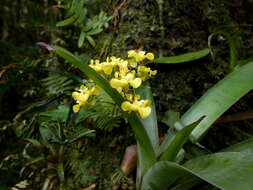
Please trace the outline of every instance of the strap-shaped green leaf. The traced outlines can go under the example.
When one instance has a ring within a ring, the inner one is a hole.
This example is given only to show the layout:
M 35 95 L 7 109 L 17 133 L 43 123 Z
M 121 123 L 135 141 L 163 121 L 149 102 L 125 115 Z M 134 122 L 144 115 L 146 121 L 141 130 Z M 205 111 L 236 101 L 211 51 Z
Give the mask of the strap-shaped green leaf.
M 151 143 L 155 151 L 156 152 L 157 152 L 159 145 L 158 125 L 157 122 L 156 110 L 151 88 L 148 82 L 146 80 L 139 88 L 135 90 L 137 94 L 139 94 L 140 95 L 142 99 L 148 99 L 152 101 L 151 108 L 152 106 L 152 110 L 151 113 L 147 118 L 143 119 L 141 119 L 141 121 L 151 141 Z
M 250 63 L 244 65 L 238 69 L 234 71 L 228 75 L 205 93 L 181 118 L 181 122 L 184 126 L 189 124 L 205 114 L 206 117 L 192 132 L 191 136 L 193 141 L 198 141 L 209 129 L 214 122 L 229 108 L 235 103 L 243 96 L 249 92 L 253 87 L 253 62 L 248 62 Z
M 152 101 L 152 106 L 151 104 L 152 110 L 151 114 L 147 118 L 143 119 L 141 119 L 141 121 L 148 135 L 156 155 L 157 157 L 158 155 L 159 140 L 158 129 L 157 119 L 155 105 L 153 98 L 152 92 L 148 82 L 144 82 L 139 88 L 135 90 L 137 94 L 141 95 L 141 98 L 144 99 L 148 99 Z M 145 155 L 141 153 L 139 149 L 137 149 L 138 151 L 138 158 L 137 185 L 138 186 L 140 185 L 142 177 L 145 171 L 145 165 L 147 165 L 143 162 L 146 160 L 142 157 L 145 156 Z
M 188 53 L 187 53 L 180 55 L 168 57 L 158 58 L 153 61 L 157 63 L 172 64 L 183 63 L 193 61 L 201 58 L 206 56 L 210 53 L 210 49 L 208 48 L 206 49 L 204 49 L 196 52 Z
M 190 134 L 195 127 L 200 123 L 203 118 L 202 116 L 201 118 L 196 121 L 193 123 L 185 127 L 179 131 L 178 132 L 171 143 L 169 145 L 167 149 L 163 154 L 161 158 L 161 160 L 168 161 L 174 161 L 178 153 L 183 146 L 187 141 L 189 137 Z

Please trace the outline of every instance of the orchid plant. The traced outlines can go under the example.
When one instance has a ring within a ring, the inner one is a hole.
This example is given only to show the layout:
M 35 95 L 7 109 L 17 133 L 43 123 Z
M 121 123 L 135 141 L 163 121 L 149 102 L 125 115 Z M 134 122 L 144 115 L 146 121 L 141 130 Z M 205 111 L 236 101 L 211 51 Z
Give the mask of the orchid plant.
M 213 189 L 238 190 L 238 189 L 251 190 L 253 185 L 252 177 L 253 169 L 253 139 L 241 144 L 230 147 L 215 154 L 208 154 L 183 162 L 184 152 L 183 146 L 187 141 L 191 141 L 197 146 L 200 139 L 208 130 L 214 122 L 223 113 L 239 99 L 253 88 L 253 62 L 248 61 L 247 63 L 239 67 L 210 89 L 180 118 L 175 118 L 174 122 L 170 122 L 170 128 L 162 143 L 159 143 L 158 126 L 154 104 L 146 103 L 153 101 L 151 90 L 148 83 L 143 80 L 156 74 L 156 71 L 149 70 L 149 68 L 144 68 L 146 75 L 141 74 L 141 65 L 137 65 L 146 58 L 151 61 L 155 58 L 152 53 L 147 54 L 136 51 L 128 51 L 128 60 L 112 57 L 101 63 L 97 60 L 91 61 L 90 65 L 81 60 L 65 49 L 57 46 L 47 48 L 49 49 L 81 70 L 85 75 L 91 79 L 95 86 L 82 86 L 78 91 L 73 93 L 73 97 L 77 103 L 72 109 L 77 112 L 92 96 L 99 92 L 97 89 L 102 88 L 115 102 L 124 112 L 124 116 L 127 118 L 136 138 L 138 146 L 138 160 L 136 185 L 137 189 L 146 190 L 189 190 L 193 188 L 204 189 Z M 210 48 L 196 52 L 172 57 L 155 59 L 154 62 L 171 64 L 191 61 L 210 54 Z M 138 94 L 130 94 L 134 92 Z

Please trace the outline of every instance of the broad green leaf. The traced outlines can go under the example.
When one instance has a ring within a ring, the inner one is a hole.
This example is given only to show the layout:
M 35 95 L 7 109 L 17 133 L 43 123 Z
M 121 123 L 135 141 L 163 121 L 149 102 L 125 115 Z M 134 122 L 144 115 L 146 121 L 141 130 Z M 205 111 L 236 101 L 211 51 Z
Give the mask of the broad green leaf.
M 158 58 L 154 60 L 154 62 L 159 63 L 172 64 L 183 63 L 193 61 L 201 58 L 206 56 L 210 53 L 210 49 L 208 48 L 206 49 L 204 49 L 196 52 L 190 53 L 186 53 L 181 55 L 168 57 Z
M 238 189 L 247 190 L 252 190 L 253 184 L 252 176 L 253 170 L 253 153 L 237 152 L 223 152 L 225 153 L 220 153 L 202 156 L 191 160 L 183 165 L 197 175 L 202 177 L 201 178 L 214 184 L 222 189 L 227 190 L 240 190 Z
M 193 123 L 185 127 L 179 131 L 177 133 L 173 140 L 169 145 L 166 150 L 163 154 L 161 158 L 161 160 L 174 161 L 177 155 L 181 149 L 188 139 L 190 134 L 195 127 L 202 121 L 203 117 Z
M 249 59 L 240 60 L 238 61 L 236 66 L 235 69 L 236 69 L 241 66 L 248 63 L 253 61 L 253 58 L 247 58 Z
M 253 153 L 253 139 L 248 139 L 250 140 L 247 140 L 243 142 L 233 145 L 227 148 L 221 150 L 220 152 L 242 152 Z
M 143 178 L 142 184 L 141 186 L 141 190 L 167 190 L 178 178 L 182 178 L 186 176 L 192 177 L 185 168 L 175 163 L 166 161 L 159 161 L 150 168 L 146 173 Z
M 202 182 L 199 178 L 195 177 L 197 178 L 192 177 L 192 178 L 182 180 L 182 183 L 181 183 L 170 189 L 171 190 L 189 190 L 193 188 L 193 187 L 197 185 L 201 182 Z
M 187 160 L 195 158 L 201 156 L 206 155 L 212 153 L 212 152 L 205 147 L 199 144 L 200 143 L 195 143 L 187 142 L 184 147 L 184 148 L 186 152 L 185 159 L 187 159 Z
M 168 188 L 175 184 L 175 182 L 183 182 L 185 181 L 181 181 L 186 179 L 189 180 L 193 180 L 197 178 L 201 179 L 201 177 L 196 174 L 195 174 L 190 170 L 173 162 L 165 161 L 159 161 L 150 168 L 146 173 L 143 178 L 142 184 L 141 186 L 141 190 L 168 190 Z
M 111 97 L 120 108 L 121 104 L 124 100 L 123 98 L 115 89 L 111 88 L 111 87 L 107 80 L 105 79 L 99 74 L 91 68 L 85 63 L 84 63 L 77 57 L 72 54 L 68 51 L 60 47 L 56 46 L 53 47 L 53 52 L 65 59 L 81 70 L 85 75 L 91 79 Z M 124 112 L 124 115 L 127 117 L 130 124 L 135 134 L 137 140 L 140 145 L 141 152 L 142 152 L 145 165 L 144 170 L 147 170 L 155 161 L 155 153 L 150 140 L 145 129 L 144 128 L 140 120 L 135 113 L 130 113 Z
M 200 117 L 204 115 L 206 116 L 200 124 L 192 131 L 191 138 L 192 141 L 198 141 L 208 130 L 215 121 L 229 108 L 235 103 L 243 96 L 249 92 L 253 87 L 253 62 L 249 62 L 249 63 L 232 72 L 205 93 L 181 118 L 181 122 L 184 126 L 191 123 Z
M 166 190 L 173 185 L 182 184 L 187 181 L 194 181 L 198 183 L 198 178 L 220 189 L 227 190 L 237 190 L 241 189 L 246 190 L 251 190 L 253 186 L 252 174 L 253 172 L 253 154 L 238 152 L 223 152 L 225 153 L 220 153 L 202 156 L 191 160 L 186 163 L 182 166 L 172 162 L 166 161 L 162 161 L 158 162 L 151 167 L 146 173 L 143 178 L 143 182 L 141 188 L 143 190 Z

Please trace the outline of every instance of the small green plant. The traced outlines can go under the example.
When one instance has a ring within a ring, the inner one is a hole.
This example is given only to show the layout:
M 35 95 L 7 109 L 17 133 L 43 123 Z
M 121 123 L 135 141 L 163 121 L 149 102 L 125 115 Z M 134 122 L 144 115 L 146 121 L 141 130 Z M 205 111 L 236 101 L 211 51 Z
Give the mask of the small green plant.
M 174 118 L 174 121 L 170 121 L 170 130 L 161 145 L 159 145 L 159 139 L 155 109 L 153 103 L 151 112 L 147 118 L 143 119 L 139 117 L 135 112 L 124 112 L 124 115 L 128 120 L 135 134 L 138 146 L 137 189 L 148 190 L 161 190 L 174 189 L 186 190 L 197 187 L 200 189 L 213 189 L 213 187 L 228 190 L 247 189 L 251 190 L 252 184 L 251 176 L 253 164 L 251 143 L 252 145 L 252 140 L 234 147 L 233 146 L 221 152 L 214 154 L 207 154 L 191 159 L 186 162 L 182 163 L 184 156 L 184 151 L 183 146 L 189 139 L 193 142 L 195 147 L 199 147 L 198 142 L 209 129 L 216 119 L 238 100 L 253 88 L 253 77 L 252 72 L 253 66 L 253 62 L 248 62 L 231 73 L 204 94 L 181 118 Z M 49 48 L 54 52 L 71 63 L 82 71 L 90 78 L 112 98 L 120 108 L 125 100 L 123 96 L 107 82 L 105 78 L 99 74 L 85 63 L 66 50 L 57 46 Z M 146 82 L 141 87 L 136 89 L 142 97 L 152 100 L 152 95 L 151 90 Z M 196 59 L 201 57 L 193 53 L 194 56 L 186 55 L 191 61 L 196 55 Z M 184 56 L 175 57 L 183 60 L 183 62 L 188 62 Z M 203 56 L 207 55 L 208 49 L 200 52 Z
M 47 111 L 41 112 L 35 115 L 28 125 L 29 132 L 18 126 L 15 130 L 16 134 L 26 142 L 26 145 L 22 153 L 24 163 L 20 172 L 20 178 L 25 179 L 29 190 L 41 186 L 43 190 L 52 189 L 57 189 L 62 190 L 69 189 L 73 189 L 85 183 L 81 181 L 80 172 L 75 168 L 83 166 L 83 159 L 81 159 L 82 152 L 83 150 L 78 145 L 84 137 L 94 136 L 96 130 L 92 130 L 83 127 L 83 118 L 86 117 L 83 112 L 79 113 L 76 117 L 71 119 L 71 109 L 64 105 L 60 105 L 56 109 L 52 109 Z
M 80 34 L 78 42 L 78 47 L 81 48 L 85 40 L 86 40 L 94 47 L 96 44 L 92 36 L 96 35 L 102 32 L 103 28 L 107 28 L 108 27 L 108 23 L 111 18 L 103 11 L 102 11 L 97 15 L 90 18 L 87 16 L 88 9 L 86 6 L 87 0 L 80 0 L 82 1 L 76 0 L 66 1 L 58 0 L 58 7 L 66 9 L 68 12 L 69 18 L 66 19 L 57 23 L 56 26 L 58 27 L 62 27 L 67 26 L 72 24 L 80 29 Z

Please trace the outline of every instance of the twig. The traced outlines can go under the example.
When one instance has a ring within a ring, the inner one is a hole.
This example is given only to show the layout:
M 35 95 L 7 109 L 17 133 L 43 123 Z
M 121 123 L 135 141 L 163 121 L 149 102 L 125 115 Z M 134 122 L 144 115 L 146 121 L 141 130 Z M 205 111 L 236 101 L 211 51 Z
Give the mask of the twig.
M 244 120 L 253 119 L 253 109 L 249 110 L 245 112 L 242 112 L 229 115 L 221 117 L 221 118 L 216 121 L 216 123 L 225 123 L 229 122 L 236 121 Z

